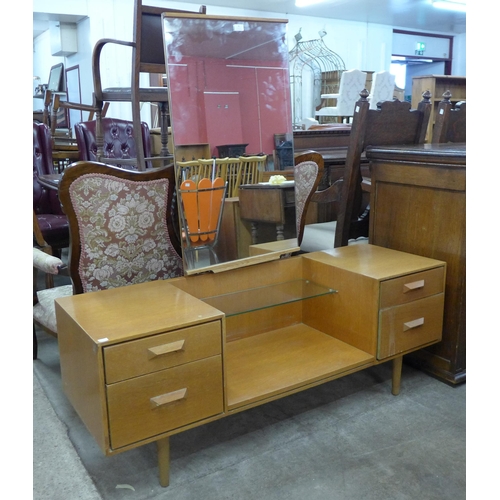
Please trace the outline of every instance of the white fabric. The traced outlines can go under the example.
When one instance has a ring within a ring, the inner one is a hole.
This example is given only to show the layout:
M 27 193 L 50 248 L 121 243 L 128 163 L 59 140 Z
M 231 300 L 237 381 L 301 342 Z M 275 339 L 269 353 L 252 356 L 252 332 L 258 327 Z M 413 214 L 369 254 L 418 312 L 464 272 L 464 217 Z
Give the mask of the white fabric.
M 62 297 L 71 296 L 73 293 L 73 288 L 71 284 L 52 288 L 45 289 L 37 292 L 38 302 L 33 308 L 33 319 L 53 332 L 57 334 L 57 326 L 55 310 L 55 300 Z
M 58 258 L 50 255 L 37 248 L 33 248 L 33 266 L 47 273 L 57 275 L 59 271 L 58 267 L 63 266 L 63 262 Z
M 355 104 L 360 98 L 360 94 L 365 88 L 367 73 L 355 69 L 348 71 L 344 71 L 341 76 L 337 101 L 337 105 L 334 107 L 326 107 L 322 108 L 316 112 L 316 116 L 353 116 L 354 112 Z
M 302 252 L 312 252 L 316 251 L 329 250 L 334 248 L 334 244 L 336 227 L 336 221 L 335 221 L 305 225 L 303 239 L 300 248 Z M 356 239 L 352 239 L 348 241 L 348 245 L 363 243 L 368 243 L 368 237 L 361 237 Z
M 377 109 L 377 103 L 383 101 L 392 101 L 394 96 L 395 84 L 395 75 L 393 75 L 387 71 L 383 71 L 374 74 L 373 79 L 370 96 L 369 95 L 370 109 Z

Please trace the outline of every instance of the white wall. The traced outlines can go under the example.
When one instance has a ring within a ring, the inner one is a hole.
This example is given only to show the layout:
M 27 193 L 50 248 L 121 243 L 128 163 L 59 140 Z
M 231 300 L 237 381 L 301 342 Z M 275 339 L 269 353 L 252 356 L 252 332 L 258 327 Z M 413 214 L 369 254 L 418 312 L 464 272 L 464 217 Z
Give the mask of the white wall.
M 78 24 L 78 54 L 63 58 L 51 56 L 49 36 L 47 32 L 35 39 L 33 45 L 33 74 L 41 77 L 43 83 L 47 83 L 50 67 L 59 62 L 64 62 L 65 68 L 80 65 L 82 103 L 91 104 L 93 86 L 91 70 L 91 54 L 94 43 L 102 37 L 132 40 L 133 0 L 88 0 L 84 1 L 50 0 L 33 0 L 33 11 L 84 15 L 88 18 Z M 303 16 L 288 15 L 288 41 L 290 49 L 295 45 L 294 35 L 301 29 L 302 41 L 319 38 L 318 31 L 324 29 L 328 33 L 324 38 L 325 45 L 340 56 L 344 61 L 347 69 L 355 68 L 370 71 L 390 70 L 393 32 L 391 26 Z M 104 86 L 130 86 L 130 57 L 126 48 L 115 46 L 103 53 L 102 77 Z M 218 7 L 207 5 L 207 13 L 215 15 L 221 14 L 248 17 L 284 18 L 283 14 L 258 11 Z M 465 35 L 455 37 L 453 74 L 465 75 Z M 197 11 L 200 3 L 179 2 L 166 0 L 150 0 L 147 4 Z M 125 104 L 113 103 L 110 107 L 108 114 L 119 118 L 130 119 L 130 107 Z M 142 118 L 149 122 L 149 106 L 144 106 Z M 41 108 L 41 101 L 33 99 L 33 109 Z

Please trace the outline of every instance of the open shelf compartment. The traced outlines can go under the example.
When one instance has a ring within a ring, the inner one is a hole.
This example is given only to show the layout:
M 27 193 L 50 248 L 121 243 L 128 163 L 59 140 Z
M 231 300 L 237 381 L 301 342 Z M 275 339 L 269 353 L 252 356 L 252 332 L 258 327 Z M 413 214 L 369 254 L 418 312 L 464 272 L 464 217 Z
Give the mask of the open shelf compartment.
M 299 301 L 310 298 L 331 294 L 337 291 L 320 285 L 304 279 L 300 279 L 276 284 L 253 288 L 237 292 L 208 297 L 201 299 L 206 303 L 225 313 L 227 317 L 268 308 Z

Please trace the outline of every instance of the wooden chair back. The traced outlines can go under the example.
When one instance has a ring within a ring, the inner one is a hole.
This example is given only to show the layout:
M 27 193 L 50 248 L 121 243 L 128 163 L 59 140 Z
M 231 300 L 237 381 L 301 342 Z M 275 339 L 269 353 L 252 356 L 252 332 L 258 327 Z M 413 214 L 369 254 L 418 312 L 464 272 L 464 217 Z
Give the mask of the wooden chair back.
M 239 158 L 241 165 L 233 190 L 233 196 L 237 197 L 238 195 L 239 186 L 243 184 L 256 184 L 263 181 L 262 180 L 267 161 L 267 155 L 263 155 L 259 156 L 240 156 Z
M 344 171 L 335 238 L 334 247 L 347 246 L 350 235 L 351 224 L 358 219 L 362 196 L 362 179 L 360 165 L 361 156 L 367 145 L 408 145 L 424 143 L 426 132 L 431 110 L 430 92 L 426 91 L 417 109 L 411 109 L 411 103 L 397 100 L 383 102 L 378 110 L 369 109 L 368 92 L 364 89 L 360 94 L 361 98 L 357 101 L 353 119 Z
M 176 230 L 177 218 L 173 204 L 175 184 L 175 174 L 173 165 L 143 172 L 127 170 L 95 162 L 78 162 L 65 169 L 59 188 L 59 195 L 64 210 L 68 217 L 71 241 L 69 257 L 69 267 L 74 293 L 83 293 L 159 279 L 166 279 L 183 275 L 183 271 L 180 244 Z
M 443 100 L 439 103 L 436 116 L 435 123 L 433 128 L 432 143 L 466 143 L 466 102 L 457 102 L 454 107 L 451 101 L 452 93 L 448 90 L 443 95 Z

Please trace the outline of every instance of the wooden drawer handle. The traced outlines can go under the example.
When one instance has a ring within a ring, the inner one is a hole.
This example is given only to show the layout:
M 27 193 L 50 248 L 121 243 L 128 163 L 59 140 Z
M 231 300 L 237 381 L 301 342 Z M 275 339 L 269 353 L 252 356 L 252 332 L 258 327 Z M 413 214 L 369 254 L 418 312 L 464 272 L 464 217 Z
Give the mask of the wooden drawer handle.
M 151 398 L 150 397 L 150 401 L 152 408 L 157 408 L 165 405 L 170 404 L 185 398 L 187 390 L 187 387 L 179 390 L 168 393 Z
M 149 357 L 151 358 L 171 353 L 177 352 L 183 350 L 184 346 L 185 340 L 180 340 L 175 342 L 165 344 L 153 347 L 148 349 Z
M 415 320 L 404 323 L 404 326 L 403 331 L 406 331 L 415 328 L 424 324 L 424 317 L 420 317 L 422 318 L 415 319 Z
M 423 288 L 425 284 L 425 280 L 418 280 L 404 285 L 404 293 L 405 293 L 418 289 Z

